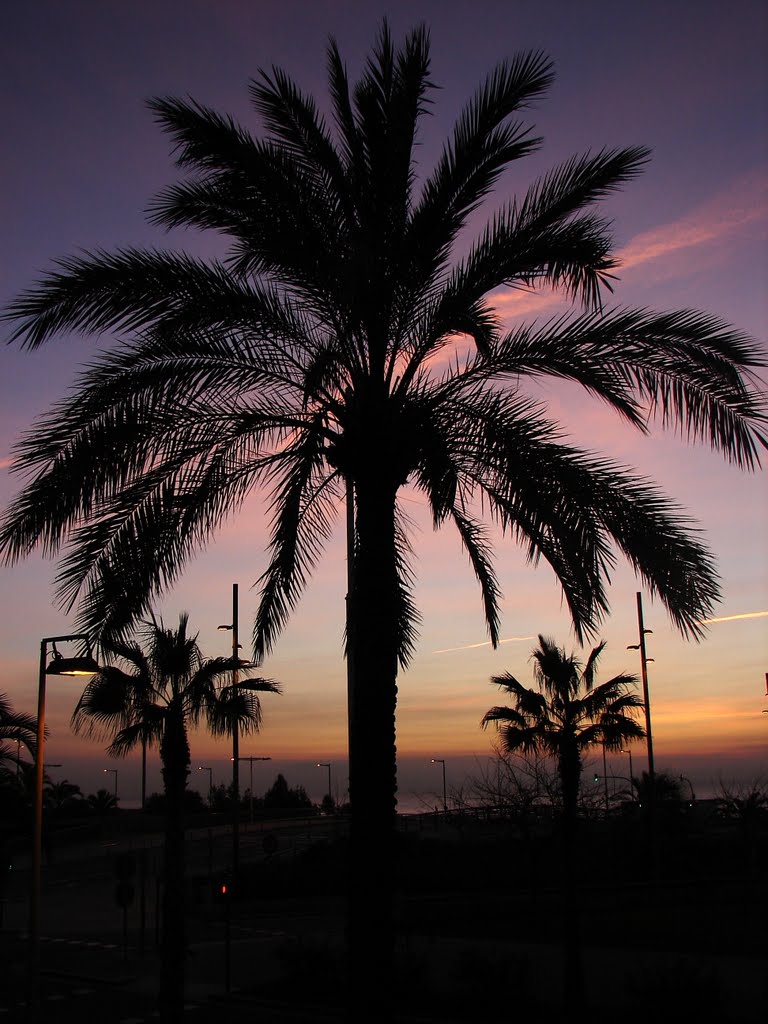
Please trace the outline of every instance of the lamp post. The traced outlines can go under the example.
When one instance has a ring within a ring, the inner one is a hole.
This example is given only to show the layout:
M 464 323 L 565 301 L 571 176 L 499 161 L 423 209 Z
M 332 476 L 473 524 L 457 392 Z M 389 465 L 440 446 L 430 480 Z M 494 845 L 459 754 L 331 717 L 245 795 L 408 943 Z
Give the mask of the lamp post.
M 639 643 L 635 645 L 627 645 L 628 650 L 639 650 L 641 662 L 641 673 L 645 711 L 647 752 L 648 762 L 648 771 L 651 781 L 651 792 L 654 793 L 654 761 L 652 737 L 649 687 L 647 669 L 647 664 L 655 659 L 647 659 L 645 640 L 646 634 L 652 634 L 652 630 L 644 628 L 642 594 L 638 591 L 636 595 L 639 638 Z
M 266 756 L 258 757 L 248 756 L 238 757 L 238 761 L 245 761 L 249 762 L 250 769 L 249 782 L 249 817 L 252 825 L 254 818 L 253 791 L 253 761 L 270 761 L 271 757 Z
M 331 773 L 331 762 L 319 762 L 315 765 L 318 767 L 323 767 L 327 768 L 328 780 L 328 789 L 329 805 L 333 804 L 332 792 Z
M 447 800 L 446 777 L 446 765 L 444 759 L 437 759 L 433 758 L 430 762 L 441 764 L 442 768 L 443 801 L 443 809 L 447 814 Z
M 608 774 L 601 775 L 595 772 L 594 777 L 594 781 L 596 785 L 602 778 L 605 784 L 607 794 L 607 780 L 610 779 L 615 780 L 619 779 L 630 782 L 630 789 L 632 784 L 630 779 L 625 776 L 620 775 Z M 614 796 L 615 794 L 615 786 L 614 788 Z
M 116 802 L 117 802 L 118 786 L 118 769 L 103 769 L 103 773 L 110 773 L 114 775 L 114 786 L 113 795 Z
M 233 883 L 237 878 L 239 871 L 239 728 L 236 716 L 232 724 L 232 791 L 233 807 L 232 830 L 232 867 Z M 218 630 L 227 630 L 232 632 L 232 657 L 233 661 L 232 678 L 233 693 L 235 693 L 238 682 L 239 642 L 238 633 L 239 603 L 239 587 L 237 583 L 232 584 L 232 623 L 218 626 Z
M 82 633 L 42 638 L 40 645 L 36 747 L 32 865 L 29 930 L 30 948 L 30 988 L 28 1000 L 33 1007 L 38 1008 L 39 1002 L 40 928 L 42 840 L 42 816 L 44 769 L 46 675 L 91 676 L 99 672 L 99 667 L 90 653 L 90 639 Z M 88 655 L 65 659 L 56 649 L 56 643 L 79 641 L 87 645 Z M 50 665 L 46 665 L 48 658 L 48 643 L 54 647 Z
M 633 762 L 631 749 L 625 749 L 621 748 L 620 753 L 624 753 L 628 755 L 629 760 L 629 764 L 630 778 L 634 779 L 633 766 Z
M 212 780 L 212 767 L 204 766 L 199 766 L 197 770 L 200 771 L 207 771 L 209 774 L 209 784 L 208 799 L 209 807 L 213 806 L 212 805 L 213 785 Z

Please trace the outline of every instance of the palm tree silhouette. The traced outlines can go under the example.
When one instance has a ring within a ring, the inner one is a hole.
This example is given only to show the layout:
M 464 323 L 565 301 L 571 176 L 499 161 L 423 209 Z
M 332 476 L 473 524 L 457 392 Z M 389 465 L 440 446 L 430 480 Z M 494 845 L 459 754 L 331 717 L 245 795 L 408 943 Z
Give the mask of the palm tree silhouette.
M 503 746 L 507 751 L 552 756 L 556 761 L 560 780 L 564 828 L 572 832 L 578 811 L 578 800 L 584 755 L 593 747 L 603 745 L 607 751 L 619 751 L 627 742 L 644 737 L 644 729 L 632 718 L 635 711 L 643 707 L 642 699 L 630 689 L 637 683 L 636 675 L 620 674 L 598 686 L 593 686 L 598 662 L 605 645 L 604 641 L 592 649 L 585 664 L 555 644 L 553 640 L 539 635 L 539 645 L 532 653 L 534 677 L 538 690 L 527 688 L 509 673 L 493 677 L 492 682 L 506 691 L 514 701 L 512 707 L 498 706 L 491 708 L 482 719 L 482 727 L 494 722 L 500 730 Z
M 262 717 L 258 692 L 281 692 L 278 684 L 271 680 L 246 678 L 236 692 L 221 680 L 230 678 L 233 660 L 222 658 L 204 660 L 195 636 L 188 634 L 188 615 L 182 612 L 176 630 L 166 628 L 161 620 L 148 622 L 142 633 L 143 646 L 119 642 L 103 645 L 104 655 L 116 657 L 135 670 L 129 673 L 116 664 L 105 664 L 86 686 L 71 717 L 74 731 L 98 738 L 111 738 L 108 754 L 122 758 L 144 740 L 159 742 L 165 800 L 165 832 L 163 870 L 162 933 L 162 962 L 159 1005 L 164 1020 L 183 1020 L 184 990 L 184 964 L 186 953 L 184 904 L 185 890 L 184 800 L 190 768 L 188 726 L 204 722 L 214 734 L 223 735 L 236 717 L 241 733 L 247 735 L 260 727 Z
M 483 728 L 493 721 L 500 730 L 502 742 L 507 751 L 551 756 L 557 763 L 562 798 L 561 889 L 561 932 L 563 944 L 563 992 L 564 1010 L 571 1015 L 584 1001 L 584 983 L 577 873 L 573 867 L 578 858 L 575 848 L 575 832 L 578 810 L 578 800 L 584 753 L 596 745 L 603 745 L 606 750 L 619 751 L 626 742 L 644 737 L 644 730 L 631 716 L 644 705 L 631 688 L 638 682 L 633 674 L 621 674 L 598 686 L 594 685 L 598 662 L 605 645 L 604 641 L 592 649 L 585 664 L 549 639 L 539 634 L 538 645 L 532 652 L 534 677 L 538 690 L 527 688 L 510 674 L 493 677 L 492 682 L 506 691 L 514 701 L 513 707 L 495 706 L 481 719 Z
M 0 775 L 19 777 L 21 764 L 20 759 L 20 749 L 23 745 L 34 759 L 36 752 L 36 720 L 34 716 L 15 711 L 7 694 L 0 692 Z
M 9 306 L 15 338 L 34 349 L 63 331 L 121 335 L 119 345 L 97 357 L 72 394 L 18 443 L 14 465 L 32 477 L 8 510 L 0 531 L 0 549 L 11 563 L 41 545 L 51 552 L 70 544 L 58 577 L 58 597 L 88 631 L 119 639 L 253 490 L 267 487 L 272 525 L 270 555 L 254 629 L 255 657 L 268 653 L 298 601 L 346 498 L 349 554 L 346 641 L 349 680 L 352 889 L 349 933 L 353 972 L 386 1018 L 390 993 L 392 880 L 369 870 L 374 860 L 391 862 L 396 806 L 395 718 L 398 670 L 409 663 L 417 635 L 408 531 L 397 496 L 407 483 L 422 493 L 437 527 L 454 523 L 479 583 L 491 643 L 499 639 L 499 589 L 483 512 L 525 549 L 531 562 L 548 561 L 560 583 L 579 640 L 594 630 L 608 608 L 607 582 L 618 548 L 685 635 L 699 635 L 719 593 L 712 559 L 679 509 L 643 478 L 571 444 L 523 389 L 526 378 L 547 374 L 579 383 L 642 431 L 654 415 L 748 469 L 756 464 L 763 415 L 751 368 L 761 361 L 757 343 L 714 318 L 688 311 L 604 310 L 601 301 L 616 268 L 609 225 L 590 208 L 638 174 L 649 155 L 640 147 L 586 153 L 556 168 L 498 212 L 469 247 L 463 229 L 508 166 L 541 145 L 519 114 L 552 83 L 552 64 L 537 52 L 498 64 L 469 101 L 432 172 L 417 170 L 414 154 L 420 120 L 433 100 L 428 32 L 418 27 L 397 47 L 385 23 L 358 82 L 353 87 L 335 42 L 328 49 L 331 124 L 281 68 L 261 72 L 249 87 L 264 137 L 196 102 L 160 97 L 149 104 L 189 177 L 159 194 L 150 210 L 154 224 L 218 230 L 231 242 L 225 262 L 200 260 L 180 253 L 129 249 L 70 257 Z M 493 305 L 493 291 L 503 287 L 555 287 L 584 310 L 549 322 L 505 330 Z

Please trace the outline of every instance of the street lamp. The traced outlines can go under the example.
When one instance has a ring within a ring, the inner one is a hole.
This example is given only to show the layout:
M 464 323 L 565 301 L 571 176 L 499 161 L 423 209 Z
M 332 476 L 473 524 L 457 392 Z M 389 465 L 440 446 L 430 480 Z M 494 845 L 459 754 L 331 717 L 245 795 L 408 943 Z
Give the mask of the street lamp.
M 91 676 L 99 672 L 99 667 L 90 652 L 90 639 L 82 633 L 42 638 L 40 643 L 35 768 L 34 814 L 29 934 L 30 942 L 30 982 L 29 1003 L 35 1007 L 39 1006 L 40 925 L 42 842 L 42 819 L 44 767 L 46 675 Z M 82 641 L 87 647 L 88 654 L 65 659 L 57 650 L 56 643 Z M 51 663 L 46 665 L 48 658 L 48 643 L 53 646 Z
M 270 761 L 271 757 L 266 756 L 262 757 L 243 756 L 238 758 L 239 761 L 248 761 L 250 766 L 249 791 L 249 814 L 250 822 L 253 823 L 254 819 L 253 790 L 253 761 Z
M 197 770 L 200 771 L 207 771 L 209 774 L 209 785 L 208 802 L 210 808 L 212 805 L 213 788 L 212 777 L 212 768 L 207 766 L 199 766 Z
M 232 831 L 232 870 L 233 880 L 236 880 L 239 872 L 239 726 L 235 715 L 232 725 L 232 788 L 233 808 Z M 232 657 L 233 661 L 232 676 L 232 686 L 234 694 L 238 685 L 239 640 L 238 635 L 239 601 L 239 587 L 237 583 L 232 584 L 232 620 L 231 624 L 218 625 L 218 630 L 232 631 Z
M 601 775 L 595 772 L 594 777 L 594 781 L 596 785 L 602 778 L 605 784 L 607 794 L 607 780 L 610 779 L 615 780 L 619 779 L 630 782 L 630 792 L 632 787 L 632 783 L 631 779 L 621 775 L 607 774 Z M 608 811 L 608 807 L 606 803 L 606 812 Z M 615 795 L 615 786 L 614 788 L 614 797 Z
M 331 763 L 318 762 L 316 765 L 318 767 L 323 767 L 327 768 L 328 780 L 328 788 L 329 806 L 333 804 L 332 792 L 331 773 Z
M 443 804 L 444 812 L 447 812 L 447 800 L 446 777 L 446 767 L 444 759 L 437 759 L 433 758 L 430 763 L 437 763 L 441 764 L 442 768 L 443 799 Z
M 118 769 L 103 769 L 103 773 L 112 773 L 114 776 L 114 788 L 113 795 L 116 802 L 117 802 L 118 782 Z
M 681 774 L 679 777 L 681 781 L 687 782 L 690 789 L 691 797 L 691 807 L 696 799 L 694 789 L 691 780 L 687 777 Z
M 629 766 L 630 776 L 632 791 L 633 799 L 634 797 L 634 781 L 633 765 L 632 754 L 631 749 L 625 749 L 621 748 L 620 753 L 627 753 L 629 760 Z

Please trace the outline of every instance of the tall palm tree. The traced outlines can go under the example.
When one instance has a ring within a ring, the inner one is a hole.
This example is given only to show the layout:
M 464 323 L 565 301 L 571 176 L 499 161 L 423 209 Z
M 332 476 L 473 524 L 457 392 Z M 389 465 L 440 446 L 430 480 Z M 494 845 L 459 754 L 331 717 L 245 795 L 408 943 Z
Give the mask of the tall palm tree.
M 594 685 L 598 661 L 605 646 L 604 641 L 593 648 L 584 664 L 548 638 L 539 635 L 539 645 L 532 653 L 534 678 L 539 689 L 527 688 L 509 673 L 493 677 L 492 682 L 511 696 L 514 706 L 494 706 L 482 717 L 482 727 L 494 722 L 500 730 L 503 746 L 508 751 L 550 756 L 556 761 L 560 780 L 564 827 L 571 832 L 576 819 L 584 755 L 593 747 L 602 746 L 605 750 L 616 752 L 628 743 L 645 735 L 644 730 L 632 715 L 643 706 L 642 699 L 631 690 L 638 680 L 632 674 L 620 674 L 598 686 Z
M 111 738 L 108 754 L 121 758 L 144 741 L 159 742 L 165 798 L 165 828 L 162 917 L 162 966 L 159 1005 L 164 1020 L 174 1021 L 183 1019 L 184 963 L 186 952 L 184 912 L 185 885 L 184 798 L 190 769 L 189 726 L 204 722 L 215 735 L 223 734 L 235 719 L 243 735 L 259 729 L 262 718 L 258 692 L 279 692 L 279 685 L 272 680 L 245 678 L 237 691 L 220 681 L 231 677 L 232 659 L 219 658 L 204 660 L 196 636 L 188 634 L 188 615 L 183 613 L 175 630 L 166 628 L 161 620 L 147 622 L 143 631 L 143 645 L 118 642 L 102 645 L 106 657 L 112 655 L 134 670 L 128 672 L 117 664 L 107 664 L 89 681 L 72 715 L 73 730 L 99 738 Z
M 396 801 L 395 715 L 398 671 L 412 656 L 417 629 L 407 528 L 397 497 L 407 483 L 423 493 L 436 527 L 455 524 L 479 582 L 491 642 L 499 640 L 499 591 L 483 511 L 526 550 L 531 562 L 548 561 L 560 583 L 579 639 L 593 631 L 608 609 L 607 582 L 618 549 L 685 634 L 698 636 L 719 594 L 713 559 L 680 510 L 646 480 L 569 442 L 524 390 L 526 377 L 548 374 L 579 383 L 642 431 L 654 416 L 747 469 L 756 466 L 765 416 L 752 374 L 761 357 L 755 342 L 710 315 L 601 308 L 616 265 L 609 226 L 591 207 L 637 175 L 649 156 L 644 148 L 604 149 L 569 159 L 501 208 L 469 247 L 463 229 L 509 165 L 540 147 L 521 114 L 553 81 L 551 62 L 536 52 L 498 64 L 468 103 L 432 172 L 416 168 L 419 122 L 432 100 L 428 32 L 419 27 L 396 47 L 385 24 L 357 83 L 352 86 L 335 42 L 328 45 L 330 123 L 282 69 L 262 70 L 249 87 L 262 135 L 197 102 L 160 97 L 149 104 L 189 176 L 157 196 L 150 210 L 155 224 L 218 230 L 231 242 L 225 262 L 203 261 L 179 253 L 126 249 L 67 258 L 8 308 L 14 338 L 33 349 L 66 330 L 121 337 L 116 346 L 96 358 L 72 394 L 18 443 L 15 466 L 32 477 L 7 511 L 0 532 L 0 550 L 11 563 L 39 546 L 52 552 L 69 543 L 57 581 L 63 606 L 78 605 L 82 627 L 108 638 L 122 635 L 254 489 L 266 486 L 272 523 L 271 552 L 254 629 L 255 656 L 269 651 L 299 599 L 346 496 L 349 558 L 346 643 L 350 692 L 350 787 L 353 859 L 350 945 L 364 990 L 382 995 L 381 1014 L 386 1017 L 391 956 L 390 883 L 368 867 L 392 851 Z M 583 307 L 568 317 L 506 330 L 494 308 L 493 291 L 503 287 L 555 287 Z
M 15 711 L 7 694 L 0 692 L 0 775 L 18 777 L 20 769 L 20 750 L 23 745 L 33 758 L 37 755 L 36 733 L 37 727 L 35 717 L 24 713 Z

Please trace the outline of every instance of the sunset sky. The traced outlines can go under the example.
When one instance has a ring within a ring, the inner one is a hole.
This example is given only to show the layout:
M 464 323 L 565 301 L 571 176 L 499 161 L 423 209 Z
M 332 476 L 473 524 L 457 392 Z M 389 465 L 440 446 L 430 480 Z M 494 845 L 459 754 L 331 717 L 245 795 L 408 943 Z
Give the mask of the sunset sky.
M 397 37 L 423 20 L 431 29 L 434 80 L 439 86 L 417 150 L 420 165 L 430 168 L 464 103 L 494 64 L 521 51 L 542 49 L 555 60 L 557 81 L 527 117 L 546 140 L 536 155 L 514 165 L 475 221 L 478 230 L 497 207 L 561 160 L 590 149 L 639 144 L 651 146 L 654 157 L 643 176 L 600 208 L 613 219 L 621 268 L 613 301 L 617 306 L 700 309 L 721 316 L 766 344 L 767 305 L 768 139 L 768 9 L 762 0 L 654 0 L 641 4 L 606 2 L 437 2 L 162 0 L 156 4 L 37 0 L 4 9 L 0 45 L 4 141 L 0 172 L 0 305 L 34 281 L 56 256 L 134 245 L 179 248 L 201 255 L 221 255 L 221 241 L 190 233 L 165 234 L 147 224 L 143 213 L 151 197 L 176 178 L 168 143 L 143 103 L 149 96 L 188 96 L 236 117 L 258 134 L 247 96 L 247 83 L 260 67 L 282 66 L 324 106 L 326 42 L 335 35 L 354 79 L 386 14 Z M 764 471 L 750 476 L 656 428 L 648 438 L 624 428 L 607 410 L 571 388 L 540 381 L 532 389 L 582 446 L 598 450 L 654 479 L 698 521 L 719 561 L 724 597 L 703 643 L 689 643 L 674 631 L 661 606 L 644 595 L 657 769 L 686 774 L 702 796 L 725 780 L 768 775 L 768 703 L 764 676 L 768 668 L 768 493 Z M 554 577 L 545 565 L 533 571 L 510 542 L 497 545 L 505 640 L 495 652 L 486 643 L 479 593 L 456 534 L 433 531 L 419 494 L 405 491 L 404 499 L 415 524 L 421 637 L 411 669 L 400 678 L 398 730 L 403 805 L 434 804 L 442 784 L 433 757 L 446 759 L 450 787 L 477 771 L 489 755 L 494 735 L 479 728 L 481 715 L 501 698 L 488 679 L 505 670 L 530 681 L 529 655 L 539 632 L 572 647 L 573 637 Z M 319 800 L 327 778 L 315 762 L 332 760 L 337 794 L 345 791 L 346 701 L 342 645 L 345 567 L 341 527 L 264 672 L 284 684 L 284 695 L 266 698 L 262 736 L 243 742 L 242 753 L 273 758 L 258 770 L 257 793 L 280 771 Z M 266 566 L 267 521 L 263 496 L 257 495 L 190 569 L 159 609 L 169 625 L 186 609 L 206 655 L 227 654 L 230 636 L 215 627 L 231 620 L 231 583 L 240 584 L 240 631 L 247 644 L 258 594 L 250 589 Z M 35 711 L 39 638 L 69 632 L 74 624 L 52 602 L 53 563 L 34 558 L 0 572 L 0 685 L 18 710 Z M 13 440 L 66 389 L 97 343 L 63 336 L 34 354 L 0 347 L 0 504 L 5 505 L 20 484 L 10 471 Z M 49 681 L 47 761 L 63 765 L 50 774 L 79 783 L 86 793 L 106 784 L 102 769 L 114 767 L 97 744 L 71 737 L 67 723 L 79 692 L 76 682 Z M 638 669 L 636 595 L 640 585 L 621 563 L 610 590 L 612 613 L 603 626 L 602 677 Z M 509 324 L 549 316 L 562 308 L 557 295 L 505 292 L 495 298 Z M 215 782 L 227 781 L 229 751 L 201 734 L 193 737 L 193 785 L 204 790 L 194 766 L 211 765 Z M 121 797 L 128 803 L 139 797 L 137 761 L 133 758 L 119 767 Z M 645 767 L 644 747 L 633 748 L 635 772 Z M 614 758 L 612 772 L 626 775 L 626 759 Z M 149 788 L 160 788 L 154 768 Z

